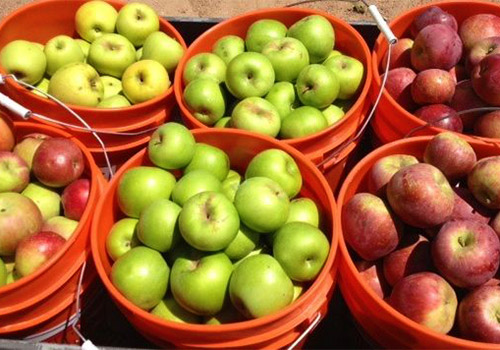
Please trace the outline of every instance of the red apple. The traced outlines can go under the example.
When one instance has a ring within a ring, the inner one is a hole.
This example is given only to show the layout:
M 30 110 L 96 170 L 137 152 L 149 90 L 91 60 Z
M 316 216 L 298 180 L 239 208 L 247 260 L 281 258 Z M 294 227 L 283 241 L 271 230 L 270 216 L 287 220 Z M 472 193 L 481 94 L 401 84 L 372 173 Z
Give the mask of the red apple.
M 396 44 L 392 46 L 391 51 L 390 63 L 389 68 L 390 70 L 401 67 L 407 67 L 411 68 L 411 49 L 414 43 L 412 39 L 407 38 L 403 38 L 398 40 Z M 384 70 L 386 69 L 388 56 L 388 51 L 382 60 L 382 64 L 381 68 Z
M 451 108 L 458 112 L 476 108 L 486 107 L 487 105 L 484 101 L 479 98 L 473 89 L 471 80 L 463 80 L 458 83 L 455 88 L 455 93 L 450 103 Z M 466 129 L 470 129 L 474 126 L 475 120 L 485 112 L 469 112 L 471 113 L 461 114 L 460 117 L 463 123 L 463 127 Z
M 453 67 L 460 61 L 462 54 L 462 43 L 456 31 L 444 24 L 432 24 L 421 30 L 415 39 L 411 54 L 411 61 L 413 66 L 417 71 L 421 71 L 434 68 L 438 69 L 449 70 Z
M 0 151 L 0 192 L 20 192 L 28 185 L 30 178 L 30 171 L 25 161 L 15 154 L 7 151 Z
M 455 86 L 456 84 L 451 74 L 446 71 L 438 69 L 429 69 L 420 72 L 412 83 L 411 90 L 412 97 L 415 102 L 420 105 L 431 104 L 442 104 L 450 102 L 455 92 Z
M 371 261 L 376 260 L 386 255 L 395 249 L 398 244 L 403 228 L 399 221 L 392 214 L 390 210 L 383 200 L 376 196 L 368 193 L 358 193 L 351 198 L 346 204 L 343 209 L 342 217 L 344 238 L 351 248 L 361 257 L 365 260 Z
M 377 263 L 365 261 L 356 261 L 355 264 L 360 276 L 372 290 L 376 295 L 383 299 L 388 295 L 390 291 L 390 287 L 387 283 L 384 277 L 382 266 L 380 263 Z
M 5 115 L 0 113 L 0 151 L 11 151 L 15 144 L 15 138 L 13 132 L 12 122 Z
M 459 63 L 449 70 L 449 72 L 453 78 L 456 84 L 461 81 L 469 78 L 468 72 L 467 72 L 465 68 L 462 64 Z
M 386 83 L 385 88 L 395 101 L 399 104 L 405 109 L 411 111 L 416 107 L 411 95 L 411 85 L 415 78 L 416 74 L 412 69 L 403 67 L 401 68 L 396 68 L 389 71 L 388 74 Z M 381 78 L 383 79 L 383 74 Z
M 500 239 L 500 212 L 498 212 L 492 219 L 490 223 L 491 228 L 492 227 L 499 237 Z
M 23 159 L 27 163 L 29 168 L 32 169 L 33 158 L 36 151 L 40 144 L 46 139 L 50 138 L 50 136 L 43 134 L 38 133 L 35 133 L 24 136 L 20 142 L 15 145 L 13 152 Z
M 410 155 L 396 154 L 381 158 L 371 167 L 369 178 L 369 184 L 370 192 L 380 196 L 385 196 L 386 188 L 389 181 L 396 172 L 405 167 L 410 165 L 419 163 L 418 159 Z
M 68 218 L 74 220 L 79 221 L 83 214 L 86 207 L 90 191 L 90 181 L 87 179 L 78 179 L 73 182 L 65 188 L 62 194 L 61 198 L 64 214 Z
M 415 38 L 421 30 L 426 27 L 433 24 L 441 24 L 446 25 L 453 29 L 456 32 L 458 28 L 457 22 L 454 16 L 444 11 L 440 8 L 436 6 L 430 6 L 427 10 L 423 12 L 415 18 L 411 27 L 411 33 Z
M 491 209 L 500 209 L 500 156 L 493 156 L 491 157 L 484 158 L 478 161 L 468 176 L 467 183 L 469 189 L 477 200 L 483 205 Z
M 500 138 L 500 111 L 494 111 L 479 117 L 476 122 L 474 126 L 474 133 L 479 136 L 493 138 Z
M 84 168 L 84 160 L 82 152 L 71 140 L 60 138 L 51 138 L 43 141 L 36 151 L 33 160 L 33 171 L 38 180 L 44 184 L 51 187 L 63 187 L 74 181 L 82 175 Z
M 483 223 L 488 224 L 493 213 L 490 209 L 486 208 L 479 203 L 474 197 L 470 191 L 466 188 L 460 187 L 454 187 L 455 199 L 453 212 L 449 220 L 471 220 L 478 221 Z
M 422 107 L 414 112 L 413 114 L 419 118 L 433 126 L 457 132 L 463 132 L 463 124 L 461 119 L 458 115 L 456 111 L 449 107 L 443 104 L 435 104 Z
M 422 163 L 408 166 L 400 170 L 392 177 L 387 186 L 387 196 L 392 209 L 404 222 L 410 225 L 421 228 L 429 228 L 443 223 L 448 220 L 453 210 L 454 198 L 454 193 L 447 180 L 441 171 L 432 165 Z
M 471 16 L 464 20 L 460 27 L 459 31 L 460 37 L 466 50 L 472 49 L 475 43 L 481 40 L 486 38 L 500 36 L 500 17 L 496 16 L 492 14 L 479 14 L 477 15 Z
M 472 77 L 472 85 L 477 95 L 484 101 L 493 106 L 500 106 L 500 54 L 487 55 L 473 70 L 471 75 Z
M 447 334 L 452 328 L 454 323 L 457 306 L 457 299 L 454 289 L 440 276 L 431 272 L 421 272 L 406 277 L 400 280 L 393 288 L 389 301 L 390 305 L 408 318 L 439 333 Z
M 478 65 L 483 58 L 489 55 L 500 54 L 500 36 L 495 37 L 490 37 L 479 40 L 474 45 L 468 53 L 466 57 L 466 67 L 469 72 L 477 65 Z
M 34 272 L 38 269 L 61 249 L 66 241 L 59 235 L 53 232 L 47 232 L 43 231 L 27 237 L 20 242 L 15 255 L 15 267 L 17 272 L 24 277 Z

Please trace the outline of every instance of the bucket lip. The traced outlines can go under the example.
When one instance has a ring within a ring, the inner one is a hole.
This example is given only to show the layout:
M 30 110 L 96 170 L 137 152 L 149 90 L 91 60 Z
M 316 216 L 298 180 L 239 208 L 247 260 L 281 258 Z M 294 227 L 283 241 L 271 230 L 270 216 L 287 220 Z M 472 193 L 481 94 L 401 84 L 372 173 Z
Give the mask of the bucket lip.
M 203 333 L 210 333 L 215 330 L 226 331 L 237 331 L 251 327 L 257 327 L 280 319 L 289 314 L 292 308 L 302 308 L 306 310 L 308 306 L 305 302 L 305 296 L 311 296 L 319 291 L 322 283 L 333 272 L 338 252 L 339 232 L 334 218 L 337 207 L 333 194 L 326 180 L 317 167 L 300 152 L 289 145 L 281 143 L 277 140 L 268 136 L 261 135 L 238 129 L 212 129 L 207 128 L 191 130 L 193 135 L 216 134 L 233 137 L 244 136 L 260 139 L 264 142 L 271 143 L 274 148 L 280 149 L 288 153 L 295 159 L 299 159 L 306 164 L 315 175 L 322 188 L 327 193 L 329 211 L 325 214 L 330 216 L 332 222 L 330 248 L 328 257 L 320 273 L 307 291 L 294 302 L 278 312 L 259 318 L 235 323 L 216 325 L 194 324 L 185 324 L 163 320 L 136 306 L 122 295 L 112 283 L 109 277 L 104 271 L 101 258 L 99 254 L 98 234 L 99 228 L 99 218 L 104 206 L 105 199 L 110 196 L 123 173 L 129 169 L 129 164 L 142 157 L 147 156 L 147 148 L 143 149 L 126 162 L 118 171 L 110 182 L 97 204 L 92 224 L 91 237 L 91 248 L 96 268 L 101 280 L 110 294 L 124 307 L 129 311 L 159 326 L 167 326 L 172 329 L 184 331 L 188 330 Z
M 459 5 L 468 7 L 480 4 L 481 6 L 490 8 L 491 9 L 496 8 L 500 14 L 500 5 L 495 3 L 484 0 L 474 0 L 470 1 L 462 0 L 446 0 L 418 6 L 404 12 L 389 23 L 390 28 L 400 24 L 400 22 L 408 21 L 408 17 L 413 18 L 418 14 L 424 10 L 434 6 L 446 5 L 449 6 Z M 379 71 L 379 65 L 383 57 L 381 54 L 381 47 L 385 41 L 384 36 L 380 34 L 376 40 L 371 57 L 371 63 L 373 74 L 373 86 L 380 89 L 382 83 Z M 424 126 L 426 123 L 416 116 L 405 109 L 384 89 L 382 96 L 389 101 L 391 108 L 395 108 L 397 112 L 420 126 Z M 483 137 L 469 134 L 459 133 L 462 136 L 468 141 L 474 140 L 478 140 L 486 142 L 500 142 L 500 139 Z M 442 132 L 450 131 L 449 130 L 433 126 L 429 126 L 426 128 L 436 134 Z
M 117 113 L 124 112 L 133 112 L 140 113 L 152 106 L 161 102 L 174 95 L 174 88 L 175 78 L 166 92 L 150 100 L 137 104 L 125 107 L 114 109 L 105 109 L 81 106 L 70 104 L 66 105 L 79 114 L 82 113 L 97 113 L 104 118 L 108 118 Z M 39 8 L 49 6 L 53 3 L 63 3 L 68 0 L 41 0 L 35 2 L 29 3 L 15 10 L 5 17 L 0 23 L 0 32 L 2 32 L 4 26 L 15 19 L 19 14 L 29 10 L 35 11 Z M 12 87 L 20 94 L 27 94 L 38 102 L 48 108 L 60 107 L 57 103 L 32 93 L 25 88 L 10 79 L 6 79 L 6 84 Z M 162 27 L 167 29 L 172 35 L 175 40 L 179 42 L 186 52 L 187 46 L 182 36 L 172 24 L 163 17 L 159 15 L 160 27 L 160 31 L 165 32 Z M 117 9 L 119 9 L 128 3 L 119 0 L 104 0 Z M 0 74 L 8 74 L 1 65 L 0 64 Z M 87 0 L 74 0 L 83 4 Z
M 189 47 L 180 61 L 175 73 L 174 85 L 175 97 L 178 105 L 182 112 L 182 116 L 185 117 L 198 128 L 213 129 L 197 120 L 188 109 L 183 99 L 182 80 L 183 70 L 188 60 L 188 57 L 197 45 L 210 36 L 221 27 L 227 27 L 237 24 L 240 20 L 259 15 L 268 15 L 276 13 L 299 13 L 305 16 L 312 15 L 319 15 L 323 16 L 336 25 L 345 28 L 361 45 L 366 62 L 364 76 L 364 85 L 362 89 L 358 94 L 356 101 L 350 108 L 343 118 L 322 131 L 303 137 L 291 139 L 284 139 L 279 141 L 293 146 L 305 142 L 312 141 L 331 132 L 334 129 L 346 123 L 348 119 L 352 119 L 354 111 L 361 110 L 366 102 L 372 82 L 373 75 L 372 68 L 370 64 L 371 54 L 366 42 L 359 33 L 350 24 L 339 18 L 335 17 L 324 11 L 308 8 L 287 8 L 271 7 L 248 12 L 225 20 L 210 28 L 197 38 Z
M 398 140 L 384 145 L 376 149 L 363 158 L 350 172 L 346 178 L 339 192 L 337 199 L 338 207 L 335 216 L 335 222 L 340 233 L 338 249 L 340 258 L 347 267 L 349 272 L 363 288 L 363 292 L 369 296 L 369 302 L 375 304 L 391 316 L 415 332 L 423 334 L 434 339 L 450 346 L 463 348 L 464 347 L 479 349 L 500 349 L 500 344 L 496 345 L 491 343 L 477 342 L 436 332 L 421 325 L 400 313 L 393 308 L 386 302 L 375 294 L 360 276 L 349 253 L 346 243 L 343 236 L 342 221 L 342 211 L 345 200 L 346 193 L 356 175 L 369 163 L 378 159 L 389 150 L 398 149 L 400 145 L 406 145 L 411 144 L 424 146 L 435 136 L 419 136 Z M 484 147 L 484 143 L 476 141 L 472 141 L 470 145 L 474 148 L 479 146 Z M 488 147 L 496 147 L 493 143 Z M 394 154 L 402 152 L 395 151 Z

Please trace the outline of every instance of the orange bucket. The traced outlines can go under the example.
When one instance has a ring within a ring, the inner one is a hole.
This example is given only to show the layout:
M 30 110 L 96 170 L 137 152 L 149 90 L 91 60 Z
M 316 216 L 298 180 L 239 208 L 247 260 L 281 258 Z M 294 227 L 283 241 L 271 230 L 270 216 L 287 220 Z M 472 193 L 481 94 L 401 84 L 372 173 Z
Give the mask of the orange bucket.
M 204 52 L 211 52 L 213 44 L 220 38 L 226 35 L 236 35 L 244 38 L 248 29 L 253 22 L 262 19 L 275 19 L 289 26 L 306 16 L 313 15 L 320 15 L 328 19 L 335 29 L 335 48 L 348 55 L 360 60 L 365 68 L 364 82 L 357 99 L 351 108 L 341 120 L 328 128 L 311 136 L 281 141 L 301 151 L 313 164 L 319 164 L 324 160 L 340 145 L 353 136 L 363 122 L 370 104 L 367 98 L 372 78 L 372 69 L 370 63 L 370 51 L 362 36 L 349 24 L 325 12 L 312 9 L 288 8 L 274 8 L 249 12 L 224 21 L 209 29 L 192 43 L 179 63 L 174 82 L 175 97 L 180 108 L 184 123 L 189 129 L 208 127 L 196 119 L 188 109 L 183 97 L 184 86 L 182 75 L 187 62 L 194 55 Z M 342 170 L 345 164 L 345 158 L 349 155 L 345 153 L 343 157 L 336 157 L 334 161 L 330 161 L 321 166 L 321 171 L 326 174 L 334 167 L 340 164 L 337 169 L 332 170 L 334 174 Z M 328 181 L 334 189 L 339 183 Z M 325 177 L 335 179 L 336 175 L 328 176 Z
M 161 347 L 167 347 L 173 344 L 180 348 L 282 348 L 295 342 L 309 326 L 325 316 L 335 285 L 337 268 L 336 257 L 338 234 L 332 219 L 336 209 L 332 193 L 325 179 L 316 167 L 295 149 L 274 139 L 245 131 L 233 129 L 197 129 L 192 132 L 197 142 L 207 143 L 223 150 L 228 154 L 233 168 L 241 173 L 255 155 L 266 149 L 277 148 L 289 153 L 296 161 L 303 178 L 302 196 L 307 196 L 315 201 L 323 218 L 323 229 L 330 241 L 331 247 L 325 266 L 315 281 L 303 295 L 291 305 L 277 313 L 260 318 L 237 323 L 213 326 L 209 325 L 184 324 L 162 320 L 135 306 L 118 291 L 111 282 L 109 276 L 112 262 L 108 257 L 105 246 L 106 238 L 113 224 L 123 216 L 116 201 L 116 189 L 121 177 L 128 169 L 142 165 L 151 165 L 146 150 L 140 152 L 123 165 L 112 180 L 97 206 L 93 221 L 91 238 L 92 252 L 98 273 L 110 296 L 133 326 L 145 337 Z
M 381 97 L 376 114 L 372 122 L 372 126 L 377 136 L 381 142 L 386 143 L 397 140 L 402 138 L 415 128 L 424 126 L 426 123 L 403 108 L 393 99 L 387 91 L 384 91 Z M 490 13 L 500 16 L 500 5 L 491 2 L 479 1 L 456 1 L 448 1 L 432 3 L 411 9 L 399 16 L 390 23 L 390 27 L 395 35 L 399 38 L 410 37 L 410 29 L 414 18 L 432 6 L 437 6 L 455 17 L 459 26 L 467 18 L 474 15 L 484 13 Z M 374 73 L 372 88 L 370 93 L 373 100 L 375 99 L 380 90 L 382 81 L 380 76 L 386 67 L 382 67 L 382 61 L 388 49 L 387 40 L 381 34 L 376 41 L 372 55 L 371 67 Z M 436 127 L 429 126 L 416 131 L 414 135 L 433 135 L 447 130 Z M 465 140 L 470 141 L 472 137 L 464 134 Z M 490 139 L 482 138 L 490 142 L 494 139 Z
M 73 37 L 77 36 L 74 26 L 74 17 L 77 10 L 86 0 L 44 0 L 28 4 L 16 10 L 0 22 L 0 49 L 12 40 L 21 39 L 38 42 L 43 44 L 56 35 L 67 35 Z M 101 109 L 72 105 L 68 106 L 84 119 L 92 128 L 115 132 L 136 131 L 147 129 L 161 124 L 170 119 L 175 102 L 173 87 L 170 87 L 165 93 L 149 101 L 128 107 L 117 109 Z M 68 112 L 52 101 L 32 93 L 11 79 L 6 79 L 5 84 L 0 86 L 0 90 L 16 101 L 32 111 L 62 122 L 68 123 L 78 126 L 84 126 Z M 108 147 L 112 159 L 116 153 L 118 158 L 123 157 L 124 152 L 130 156 L 136 152 L 135 144 L 139 142 L 146 143 L 144 134 L 133 136 L 117 136 L 105 134 L 99 134 Z M 97 155 L 98 162 L 102 165 L 102 151 L 92 134 L 73 129 L 68 131 L 89 147 L 92 153 Z M 184 48 L 188 48 L 179 32 L 167 21 L 160 17 L 160 30 L 175 38 Z M 116 0 L 105 0 L 118 10 L 126 3 Z M 0 66 L 0 73 L 5 74 L 4 70 Z M 32 118 L 40 122 L 39 118 Z M 29 31 L 28 28 L 37 28 Z M 56 124 L 47 122 L 51 125 Z
M 413 321 L 399 313 L 376 295 L 360 276 L 352 260 L 342 234 L 339 238 L 340 255 L 339 260 L 339 284 L 344 299 L 356 321 L 377 344 L 385 348 L 415 348 L 448 349 L 500 349 L 500 345 L 475 342 L 435 332 Z M 342 231 L 342 221 L 341 214 L 343 206 L 355 193 L 368 191 L 368 175 L 375 162 L 386 156 L 397 154 L 407 154 L 422 159 L 427 144 L 433 136 L 420 136 L 390 143 L 375 150 L 360 161 L 347 177 L 340 191 L 338 198 L 339 207 L 335 219 L 335 225 Z M 477 155 L 478 159 L 491 156 L 496 156 L 500 153 L 497 145 L 471 140 L 470 143 Z

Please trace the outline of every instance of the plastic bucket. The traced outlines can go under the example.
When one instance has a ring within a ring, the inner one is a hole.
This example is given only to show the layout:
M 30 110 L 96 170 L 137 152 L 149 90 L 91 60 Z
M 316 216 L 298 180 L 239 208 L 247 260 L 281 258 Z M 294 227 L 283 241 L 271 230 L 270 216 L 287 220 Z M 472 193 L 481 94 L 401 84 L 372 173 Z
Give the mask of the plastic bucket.
M 293 157 L 299 166 L 303 179 L 301 195 L 314 199 L 323 218 L 323 230 L 327 235 L 331 244 L 330 253 L 323 269 L 315 281 L 309 288 L 296 302 L 279 312 L 262 318 L 236 323 L 216 326 L 206 325 L 183 324 L 165 321 L 140 309 L 124 298 L 111 282 L 108 276 L 111 270 L 111 261 L 106 252 L 105 241 L 110 229 L 114 223 L 122 217 L 116 201 L 116 192 L 117 186 L 124 172 L 133 167 L 150 164 L 146 150 L 140 152 L 123 165 L 112 180 L 97 206 L 93 221 L 91 238 L 92 252 L 98 273 L 110 296 L 133 326 L 148 339 L 164 348 L 172 344 L 181 348 L 279 348 L 284 347 L 296 341 L 312 322 L 316 322 L 325 316 L 335 285 L 337 268 L 336 259 L 336 252 L 338 236 L 333 217 L 336 207 L 331 190 L 319 170 L 299 152 L 290 146 L 273 139 L 241 130 L 229 129 L 197 129 L 192 132 L 197 141 L 213 145 L 225 151 L 230 158 L 232 167 L 240 172 L 244 170 L 253 156 L 266 149 L 277 148 L 285 151 Z
M 14 122 L 14 132 L 18 140 L 27 134 L 36 133 L 41 133 L 56 137 L 62 137 L 69 138 L 78 145 L 84 154 L 85 164 L 85 176 L 91 180 L 90 194 L 87 206 L 75 232 L 60 251 L 50 260 L 34 273 L 15 282 L 0 288 L 0 337 L 24 337 L 37 333 L 45 327 L 54 323 L 61 323 L 60 315 L 71 306 L 75 299 L 80 273 L 83 264 L 89 256 L 90 250 L 89 239 L 91 220 L 98 199 L 104 187 L 104 180 L 99 169 L 94 162 L 90 153 L 83 144 L 69 134 L 48 126 L 23 122 Z
M 190 58 L 199 53 L 206 52 L 211 52 L 213 44 L 220 38 L 226 35 L 236 35 L 244 38 L 249 27 L 252 23 L 260 19 L 275 19 L 289 26 L 304 17 L 315 14 L 323 16 L 329 20 L 335 29 L 335 48 L 348 55 L 354 57 L 362 62 L 365 67 L 365 72 L 363 86 L 356 101 L 341 121 L 318 133 L 305 137 L 281 141 L 294 147 L 300 151 L 315 164 L 319 164 L 331 154 L 333 150 L 354 134 L 363 121 L 370 104 L 367 97 L 370 88 L 372 77 L 372 69 L 370 63 L 370 52 L 366 43 L 359 33 L 349 24 L 325 12 L 312 9 L 290 8 L 273 8 L 249 12 L 219 23 L 200 36 L 193 42 L 180 62 L 177 70 L 174 85 L 175 94 L 185 125 L 190 128 L 209 128 L 194 117 L 187 107 L 183 98 L 184 85 L 182 75 L 187 62 Z M 324 173 L 338 163 L 330 161 L 328 165 L 321 168 Z M 338 158 L 338 162 L 342 160 Z
M 14 39 L 21 39 L 44 43 L 56 35 L 68 35 L 73 37 L 77 36 L 74 26 L 74 17 L 77 10 L 86 0 L 44 0 L 25 5 L 4 18 L 0 24 L 0 49 Z M 120 109 L 102 109 L 68 105 L 89 124 L 92 128 L 118 132 L 123 131 L 135 131 L 151 127 L 170 119 L 172 110 L 175 105 L 173 86 L 163 94 L 147 102 Z M 32 93 L 10 79 L 6 79 L 5 85 L 0 85 L 0 90 L 16 101 L 32 111 L 63 122 L 81 126 L 80 122 L 73 116 L 54 102 Z M 103 140 L 110 148 L 112 158 L 115 152 L 119 154 L 128 151 L 128 156 L 134 155 L 136 150 L 133 146 L 129 148 L 129 144 L 144 139 L 145 135 L 134 136 L 116 136 L 101 134 Z M 98 154 L 103 151 L 96 148 L 97 142 L 91 134 L 72 129 L 68 131 L 82 141 L 85 145 L 90 147 L 92 152 Z M 160 16 L 160 30 L 177 40 L 183 47 L 188 48 L 179 32 L 168 22 Z M 121 1 L 106 0 L 118 10 L 125 4 Z M 0 73 L 6 73 L 0 66 Z M 28 30 L 35 27 L 37 30 Z M 40 121 L 36 116 L 35 120 Z
M 407 318 L 395 310 L 373 292 L 360 276 L 352 260 L 342 234 L 339 238 L 339 283 L 342 294 L 352 314 L 358 323 L 375 342 L 385 348 L 428 348 L 435 349 L 439 348 L 454 349 L 500 349 L 500 345 L 475 342 L 437 333 Z M 433 136 L 420 136 L 390 143 L 375 150 L 360 161 L 347 177 L 340 191 L 338 198 L 339 207 L 335 219 L 335 225 L 341 230 L 341 214 L 343 206 L 353 195 L 359 192 L 368 191 L 368 175 L 374 163 L 383 157 L 396 154 L 407 154 L 422 159 L 427 144 Z M 498 155 L 500 151 L 497 145 L 474 141 L 469 141 L 479 158 Z
M 426 125 L 426 123 L 403 108 L 393 99 L 387 91 L 384 91 L 381 98 L 376 114 L 372 122 L 372 126 L 380 141 L 385 143 L 397 140 L 402 138 L 415 128 Z M 414 18 L 432 6 L 438 6 L 455 17 L 459 26 L 467 18 L 473 15 L 484 13 L 490 13 L 500 16 L 500 5 L 490 2 L 479 1 L 448 1 L 433 3 L 414 8 L 406 12 L 399 16 L 390 23 L 391 29 L 398 38 L 410 37 L 410 29 Z M 380 74 L 383 73 L 382 60 L 388 49 L 387 40 L 381 34 L 376 41 L 373 52 L 371 64 L 374 77 L 371 92 L 371 98 L 375 99 L 381 88 L 381 79 Z M 415 133 L 414 136 L 421 135 L 433 135 L 447 130 L 435 127 L 426 127 Z M 469 142 L 473 137 L 466 135 L 463 135 Z M 495 139 L 481 138 L 490 142 Z

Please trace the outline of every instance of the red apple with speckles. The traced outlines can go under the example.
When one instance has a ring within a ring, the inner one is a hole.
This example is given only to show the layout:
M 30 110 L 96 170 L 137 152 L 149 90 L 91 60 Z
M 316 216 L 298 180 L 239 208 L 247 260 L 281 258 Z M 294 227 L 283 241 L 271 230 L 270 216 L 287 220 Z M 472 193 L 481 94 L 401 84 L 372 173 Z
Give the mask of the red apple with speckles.
M 484 137 L 495 138 L 500 138 L 500 111 L 494 111 L 479 117 L 476 122 L 474 126 L 474 131 L 476 135 Z
M 396 154 L 384 157 L 378 160 L 371 168 L 368 181 L 370 192 L 380 196 L 385 196 L 386 190 L 386 186 L 394 174 L 403 168 L 410 165 L 419 163 L 418 159 L 414 156 L 401 154 Z
M 455 93 L 449 105 L 453 109 L 457 112 L 468 110 L 476 108 L 486 107 L 487 105 L 484 101 L 479 98 L 473 89 L 471 80 L 463 80 L 458 83 L 455 88 Z M 469 112 L 471 113 L 461 114 L 460 117 L 462 121 L 464 129 L 469 129 L 473 128 L 474 124 L 479 116 L 483 115 L 486 112 Z
M 436 6 L 431 6 L 415 18 L 412 24 L 411 29 L 412 36 L 416 37 L 421 30 L 426 27 L 433 24 L 442 24 L 448 26 L 456 32 L 458 28 L 457 22 L 454 16 L 444 11 L 440 8 Z
M 381 263 L 377 263 L 365 261 L 356 261 L 355 264 L 360 276 L 375 294 L 383 300 L 390 292 L 390 287 L 384 277 L 383 271 Z
M 385 88 L 394 100 L 405 109 L 410 111 L 414 109 L 416 105 L 411 95 L 411 85 L 416 77 L 416 73 L 411 69 L 402 67 L 393 69 L 388 72 Z M 383 74 L 381 78 L 383 80 Z
M 455 198 L 454 207 L 450 220 L 469 220 L 478 221 L 487 224 L 493 214 L 492 210 L 485 207 L 478 202 L 467 188 L 459 187 L 455 187 L 454 190 L 455 194 Z
M 419 72 L 412 84 L 411 89 L 412 98 L 416 103 L 421 105 L 432 104 L 444 104 L 450 102 L 455 92 L 455 86 L 456 84 L 452 76 L 448 71 L 437 69 L 430 69 Z
M 411 49 L 413 46 L 413 40 L 409 38 L 403 38 L 398 40 L 398 42 L 392 46 L 389 67 L 390 70 L 397 68 L 404 67 L 411 67 Z M 382 61 L 381 70 L 385 71 L 387 65 L 388 53 L 387 51 Z
M 12 122 L 5 115 L 0 113 L 0 151 L 11 151 L 15 144 L 15 138 L 13 132 Z
M 500 156 L 494 156 L 490 157 L 484 158 L 478 161 L 470 173 L 468 174 L 467 183 L 469 189 L 477 200 L 483 205 L 491 209 L 500 209 Z
M 459 34 L 465 48 L 465 50 L 469 50 L 473 48 L 474 44 L 479 41 L 486 38 L 500 36 L 500 17 L 492 14 L 477 14 L 479 15 L 474 15 L 467 18 L 463 21 L 459 29 Z
M 436 104 L 432 105 L 424 106 L 414 112 L 413 114 L 424 121 L 428 123 L 432 126 L 454 131 L 459 133 L 463 131 L 463 124 L 461 119 L 458 115 L 457 112 L 448 106 L 443 104 Z
M 90 181 L 87 179 L 78 179 L 73 182 L 66 187 L 62 193 L 61 200 L 64 212 L 64 216 L 70 219 L 78 221 L 80 220 L 85 210 L 88 201 L 90 190 Z
M 491 106 L 500 106 L 500 54 L 487 55 L 473 70 L 471 75 L 472 85 L 477 95 Z

